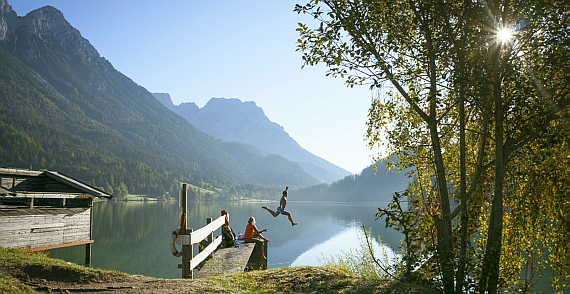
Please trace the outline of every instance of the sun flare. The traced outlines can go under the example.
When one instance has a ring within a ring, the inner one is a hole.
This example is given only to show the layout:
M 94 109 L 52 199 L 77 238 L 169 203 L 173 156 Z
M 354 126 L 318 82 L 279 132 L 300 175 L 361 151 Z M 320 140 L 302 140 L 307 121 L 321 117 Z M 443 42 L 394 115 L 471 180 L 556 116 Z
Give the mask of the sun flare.
M 502 28 L 504 29 L 500 29 L 497 33 L 497 37 L 500 42 L 505 43 L 510 41 L 512 37 L 512 32 L 510 29 Z

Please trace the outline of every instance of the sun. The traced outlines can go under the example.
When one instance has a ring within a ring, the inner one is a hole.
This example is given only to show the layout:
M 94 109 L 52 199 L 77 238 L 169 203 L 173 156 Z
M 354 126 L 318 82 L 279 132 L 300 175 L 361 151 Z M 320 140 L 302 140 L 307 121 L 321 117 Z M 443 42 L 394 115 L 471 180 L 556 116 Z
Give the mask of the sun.
M 501 43 L 506 43 L 510 41 L 513 35 L 512 32 L 512 30 L 505 28 L 503 28 L 498 31 L 496 36 Z

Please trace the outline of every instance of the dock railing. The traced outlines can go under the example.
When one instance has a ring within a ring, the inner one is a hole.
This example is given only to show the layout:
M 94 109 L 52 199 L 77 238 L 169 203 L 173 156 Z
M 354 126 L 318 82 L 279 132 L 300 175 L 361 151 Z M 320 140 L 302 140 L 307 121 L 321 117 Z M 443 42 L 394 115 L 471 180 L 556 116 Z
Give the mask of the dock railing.
M 182 244 L 182 264 L 178 264 L 182 269 L 182 278 L 194 278 L 194 269 L 211 255 L 218 247 L 221 243 L 222 239 L 221 235 L 214 240 L 213 232 L 225 224 L 225 216 L 221 216 L 212 222 L 212 218 L 207 218 L 207 225 L 195 231 L 191 229 L 187 228 L 187 224 L 185 220 L 183 226 L 180 230 L 183 232 L 177 237 L 177 243 Z M 182 185 L 181 203 L 183 215 L 185 216 L 187 212 L 187 184 Z M 201 244 L 208 245 L 195 256 L 194 255 L 194 244 Z M 201 242 L 205 240 L 206 238 L 206 242 Z
M 213 232 L 220 228 L 225 222 L 225 216 L 221 216 L 212 222 L 212 218 L 207 219 L 208 224 L 205 226 L 195 231 L 190 230 L 188 237 L 182 236 L 182 244 L 185 245 L 185 243 L 189 244 L 190 249 L 187 267 L 189 265 L 189 277 L 193 279 L 193 271 L 197 266 L 208 258 L 218 248 L 222 241 L 222 235 L 218 236 L 214 240 L 213 236 Z M 193 244 L 199 244 L 206 239 L 207 246 L 200 251 L 197 255 L 193 256 Z M 187 242 L 185 242 L 184 238 L 188 238 Z M 183 251 L 183 261 L 184 259 L 184 249 Z
M 206 269 L 205 273 L 200 274 L 203 276 L 215 274 L 236 272 L 251 269 L 267 269 L 267 258 L 261 259 L 255 256 L 267 256 L 267 243 L 264 247 L 265 252 L 260 252 L 261 248 L 254 243 L 244 243 L 240 242 L 230 248 L 225 248 L 218 250 L 224 236 L 220 235 L 214 239 L 214 233 L 225 224 L 225 216 L 221 216 L 212 222 L 212 218 L 206 218 L 207 225 L 195 231 L 187 227 L 186 217 L 187 213 L 187 185 L 183 183 L 182 188 L 181 202 L 182 210 L 181 224 L 176 239 L 176 243 L 182 244 L 182 263 L 177 266 L 182 269 L 182 278 L 194 278 L 194 271 L 198 266 L 203 265 L 200 269 Z M 214 256 L 213 260 L 217 260 L 221 258 L 224 267 L 214 266 L 211 262 L 205 263 L 209 256 Z M 200 252 L 194 256 L 194 244 L 200 244 Z M 256 249 L 257 255 L 251 256 Z

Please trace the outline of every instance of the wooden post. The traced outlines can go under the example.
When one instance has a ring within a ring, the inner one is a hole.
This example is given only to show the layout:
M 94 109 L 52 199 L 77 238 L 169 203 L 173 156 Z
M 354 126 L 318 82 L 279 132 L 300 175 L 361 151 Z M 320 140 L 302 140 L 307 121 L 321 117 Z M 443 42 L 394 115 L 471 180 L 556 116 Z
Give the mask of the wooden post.
M 200 241 L 198 251 L 201 252 L 202 252 L 204 248 L 205 248 L 212 243 L 214 239 L 213 236 L 213 232 L 209 234 L 208 237 L 203 240 Z M 212 218 L 206 218 L 207 225 L 208 223 L 209 225 L 212 221 Z
M 206 245 L 207 246 L 212 243 L 214 239 L 213 236 L 213 232 L 212 232 L 208 235 Z M 209 224 L 212 222 L 212 218 L 210 217 L 209 216 L 206 220 L 208 225 Z
M 90 211 L 89 218 L 89 240 L 93 240 L 93 213 L 93 200 L 90 200 L 88 204 L 89 210 Z M 85 266 L 87 267 L 91 267 L 92 248 L 91 243 L 87 243 L 89 244 L 86 244 L 85 253 Z M 62 202 L 63 206 L 65 206 L 65 197 Z
M 89 244 L 86 244 L 85 253 L 85 266 L 87 267 L 91 267 L 91 251 L 92 253 L 91 247 L 91 243 L 87 243 Z
M 190 269 L 190 262 L 192 259 L 194 255 L 194 247 L 191 235 L 190 235 L 193 231 L 193 229 L 190 229 L 186 228 L 184 234 L 189 236 L 188 240 L 190 245 L 183 246 L 183 262 L 185 265 L 184 269 L 185 268 L 187 273 L 186 276 L 182 277 L 187 278 L 193 279 L 194 277 L 194 273 L 193 269 Z
M 182 245 L 182 278 L 193 278 L 193 271 L 190 270 L 190 261 L 193 256 L 193 246 L 191 241 L 189 245 Z M 181 199 L 182 213 L 187 216 L 187 184 L 182 184 L 182 195 Z M 188 229 L 186 221 L 183 231 L 183 235 L 188 235 L 193 231 Z
M 268 242 L 266 241 L 264 241 L 264 253 L 265 257 L 268 258 Z M 265 258 L 264 269 L 267 269 L 267 259 L 266 259 Z

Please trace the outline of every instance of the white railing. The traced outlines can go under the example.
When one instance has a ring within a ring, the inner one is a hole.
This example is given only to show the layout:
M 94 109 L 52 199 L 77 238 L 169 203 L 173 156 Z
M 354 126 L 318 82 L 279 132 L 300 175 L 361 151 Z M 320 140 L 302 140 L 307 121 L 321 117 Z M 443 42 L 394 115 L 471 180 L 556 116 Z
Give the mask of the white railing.
M 182 258 L 183 262 L 182 267 L 189 266 L 188 277 L 193 278 L 193 271 L 196 267 L 210 256 L 218 247 L 221 244 L 222 238 L 221 234 L 214 241 L 212 233 L 225 224 L 225 216 L 221 216 L 214 221 L 211 221 L 211 217 L 207 219 L 208 223 L 207 225 L 195 231 L 191 229 L 187 229 L 187 234 L 182 234 L 177 237 L 177 243 L 182 244 L 183 245 L 182 254 Z M 205 239 L 207 239 L 207 246 L 199 253 L 195 256 L 193 256 L 193 245 L 201 243 Z M 183 275 L 185 275 L 185 271 L 183 267 Z

